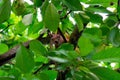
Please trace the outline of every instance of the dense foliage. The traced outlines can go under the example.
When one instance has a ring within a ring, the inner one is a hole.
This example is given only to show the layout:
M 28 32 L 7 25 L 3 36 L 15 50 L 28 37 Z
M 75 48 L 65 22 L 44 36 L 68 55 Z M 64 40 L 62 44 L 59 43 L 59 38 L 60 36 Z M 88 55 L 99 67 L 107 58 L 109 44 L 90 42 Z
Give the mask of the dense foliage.
M 31 4 L 28 3 L 28 1 L 20 0 L 0 0 L 0 80 L 116 80 L 120 79 L 120 31 L 119 27 L 120 23 L 120 0 L 31 0 Z

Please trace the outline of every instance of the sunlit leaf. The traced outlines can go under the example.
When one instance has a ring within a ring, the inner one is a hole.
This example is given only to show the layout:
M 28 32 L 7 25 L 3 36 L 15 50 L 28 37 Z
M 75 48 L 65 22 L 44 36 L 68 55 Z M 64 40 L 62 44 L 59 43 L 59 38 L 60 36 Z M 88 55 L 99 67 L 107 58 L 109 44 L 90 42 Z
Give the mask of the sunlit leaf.
M 0 54 L 2 54 L 8 51 L 8 46 L 6 44 L 2 43 L 0 43 Z
M 18 34 L 20 34 L 27 28 L 22 22 L 21 20 L 19 23 L 15 25 L 15 31 L 14 32 Z

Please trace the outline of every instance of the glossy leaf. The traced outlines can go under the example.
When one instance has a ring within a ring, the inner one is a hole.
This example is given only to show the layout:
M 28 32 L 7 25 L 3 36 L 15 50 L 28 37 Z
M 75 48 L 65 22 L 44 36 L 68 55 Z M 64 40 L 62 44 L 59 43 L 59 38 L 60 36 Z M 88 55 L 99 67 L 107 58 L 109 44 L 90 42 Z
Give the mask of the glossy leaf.
M 99 76 L 95 76 L 97 75 L 90 72 L 86 74 L 83 78 L 83 80 L 101 80 L 97 77 Z
M 82 6 L 79 1 L 80 0 L 62 0 L 65 5 L 66 3 L 66 6 L 72 10 L 77 11 L 78 11 L 82 10 Z
M 79 42 L 78 40 L 78 44 L 80 51 L 80 55 L 82 56 L 86 56 L 87 55 L 93 50 L 94 46 L 93 45 L 89 39 L 84 37 L 80 37 Z
M 99 80 L 118 80 L 120 78 L 120 74 L 114 71 L 107 68 L 103 68 L 97 67 L 99 68 L 94 68 L 90 70 L 97 75 L 98 76 L 100 77 L 98 78 L 102 78 Z
M 16 67 L 20 69 L 21 72 L 26 73 L 30 73 L 34 67 L 34 62 L 33 55 L 30 53 L 28 51 L 25 47 L 21 45 L 18 49 L 17 52 L 15 59 L 16 61 Z
M 63 63 L 67 63 L 69 61 L 65 58 L 57 57 L 51 57 L 49 56 L 48 58 L 56 62 Z
M 0 24 L 9 19 L 11 11 L 11 0 L 1 0 L 0 3 Z
M 119 55 L 120 51 L 120 48 L 118 48 L 112 47 L 114 48 L 110 48 L 97 53 L 93 55 L 92 59 L 98 61 L 112 62 L 120 62 L 120 53 Z
M 51 2 L 46 9 L 44 17 L 44 23 L 46 27 L 50 30 L 55 32 L 57 29 L 58 28 L 60 19 L 59 18 L 59 14 L 57 13 L 57 9 L 55 7 Z
M 0 43 L 0 54 L 2 54 L 8 51 L 8 46 L 6 44 L 2 43 Z

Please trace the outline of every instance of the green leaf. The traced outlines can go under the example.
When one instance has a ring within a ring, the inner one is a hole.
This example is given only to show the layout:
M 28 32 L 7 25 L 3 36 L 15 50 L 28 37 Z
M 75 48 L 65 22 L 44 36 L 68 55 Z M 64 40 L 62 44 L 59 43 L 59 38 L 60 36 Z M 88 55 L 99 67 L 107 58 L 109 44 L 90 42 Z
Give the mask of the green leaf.
M 19 23 L 15 25 L 15 31 L 13 31 L 17 34 L 20 34 L 27 28 L 22 22 L 21 20 Z
M 56 80 L 57 76 L 57 71 L 51 70 L 46 70 L 44 71 L 41 72 L 45 74 L 49 77 L 49 80 Z
M 89 54 L 93 49 L 94 47 L 90 40 L 89 39 L 82 36 L 82 38 L 81 36 L 78 42 L 78 45 L 80 50 L 80 54 L 81 56 L 85 56 Z
M 110 48 L 97 53 L 93 55 L 92 59 L 98 61 L 112 62 L 120 62 L 120 48 L 118 48 L 112 47 L 114 48 Z
M 34 4 L 36 7 L 40 7 L 42 4 L 42 0 L 34 0 Z
M 35 61 L 35 62 L 48 63 L 49 62 L 48 58 L 43 56 L 39 54 L 35 54 L 35 59 L 34 57 Z
M 107 26 L 102 26 L 104 27 L 100 27 L 100 28 L 102 32 L 102 36 L 104 36 L 108 35 L 108 34 L 110 30 Z
M 14 78 L 8 77 L 0 77 L 0 80 L 16 80 Z
M 90 21 L 94 23 L 102 23 L 103 21 L 102 20 L 102 16 L 98 15 L 100 14 L 95 14 L 90 12 L 86 12 L 86 14 L 90 17 Z
M 11 11 L 11 1 L 9 0 L 1 0 L 0 3 L 0 23 L 2 23 L 7 20 L 9 19 Z
M 56 62 L 61 63 L 67 63 L 69 61 L 65 58 L 57 57 L 53 57 L 49 56 L 48 58 Z
M 120 79 L 120 74 L 114 71 L 107 68 L 101 68 L 103 67 L 100 68 L 101 67 L 95 68 L 91 69 L 91 71 L 99 77 L 102 78 L 99 80 L 116 80 Z
M 101 41 L 102 33 L 102 31 L 98 28 L 94 28 L 96 27 L 92 28 L 88 28 L 84 30 L 83 36 L 91 40 L 91 41 L 94 45 L 95 46 L 99 46 L 97 45 L 101 44 L 102 39 Z
M 80 12 L 80 14 L 79 15 L 82 20 L 83 23 L 88 24 L 88 23 L 90 19 L 90 17 L 84 12 Z
M 110 28 L 115 26 L 118 20 L 115 14 L 111 15 L 113 16 L 108 16 L 104 21 L 105 24 L 109 27 L 110 27 Z
M 114 45 L 112 46 L 116 46 L 116 47 L 120 46 L 120 36 L 119 38 L 120 34 L 119 29 L 117 28 L 113 28 L 110 32 L 108 36 L 108 40 Z
M 82 80 L 101 80 L 98 78 L 99 77 L 94 74 L 90 72 L 88 73 L 84 76 Z
M 59 51 L 60 49 L 67 50 L 74 50 L 74 46 L 71 44 L 67 43 L 63 43 L 63 45 L 62 43 L 58 49 Z
M 75 16 L 74 17 L 76 22 L 78 26 L 79 31 L 82 31 L 83 29 L 83 23 L 80 15 L 79 14 L 75 14 Z
M 66 58 L 70 59 L 71 60 L 76 60 L 79 55 L 76 51 L 70 51 L 66 54 Z
M 100 29 L 95 27 L 91 28 L 86 28 L 84 31 L 84 33 L 87 33 L 93 35 L 91 36 L 95 35 L 99 37 L 102 37 L 102 33 Z
M 26 73 L 30 73 L 31 71 L 34 67 L 34 62 L 33 55 L 29 53 L 25 47 L 21 45 L 18 49 L 17 52 L 15 59 L 16 61 L 16 67 L 20 69 L 21 72 Z
M 118 16 L 120 20 L 120 5 L 118 5 L 117 10 Z
M 45 26 L 52 31 L 54 31 L 54 33 L 57 29 L 58 28 L 60 19 L 59 18 L 59 14 L 57 12 L 57 8 L 56 10 L 55 6 L 51 3 L 50 2 L 45 12 L 44 21 Z
M 12 6 L 12 10 L 16 15 L 21 16 L 19 15 L 24 15 L 26 12 L 26 7 L 24 3 L 22 2 L 19 1 L 21 0 L 14 0 Z
M 45 0 L 42 5 L 41 8 L 42 17 L 44 17 L 46 9 L 49 3 L 49 0 Z
M 50 80 L 47 74 L 41 72 L 42 73 L 40 73 L 36 76 L 40 79 L 38 80 Z
M 65 5 L 66 3 L 66 6 L 72 10 L 77 11 L 78 11 L 82 10 L 82 6 L 79 1 L 80 0 L 62 0 Z
M 2 54 L 8 51 L 8 46 L 6 44 L 2 43 L 0 43 L 0 54 Z
M 43 27 L 43 23 L 41 22 L 36 22 L 28 28 L 28 33 L 33 34 L 38 33 Z
M 61 4 L 61 0 L 51 0 L 51 4 L 52 2 L 56 7 L 58 10 L 62 8 Z
M 102 6 L 95 7 L 91 5 L 92 6 L 90 6 L 87 8 L 85 9 L 91 12 L 95 12 L 104 13 L 113 13 L 111 12 L 104 7 Z
M 35 53 L 41 54 L 42 55 L 46 55 L 47 51 L 48 50 L 44 47 L 42 43 L 36 40 L 34 40 L 30 42 L 30 49 Z
M 111 6 L 111 2 L 112 2 L 116 5 L 117 4 L 117 0 L 90 0 L 85 3 L 92 4 L 97 4 L 98 6 L 98 2 L 101 6 L 102 5 L 105 7 Z

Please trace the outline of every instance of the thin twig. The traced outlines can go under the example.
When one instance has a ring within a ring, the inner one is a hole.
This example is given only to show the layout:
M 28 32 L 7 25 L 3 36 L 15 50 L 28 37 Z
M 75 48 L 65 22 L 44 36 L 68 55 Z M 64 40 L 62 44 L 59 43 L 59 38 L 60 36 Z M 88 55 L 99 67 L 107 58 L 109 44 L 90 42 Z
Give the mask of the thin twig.
M 2 33 L 9 28 L 9 25 L 6 27 L 1 31 L 0 32 L 1 33 Z
M 67 18 L 67 17 L 72 11 L 71 9 L 66 15 L 60 18 L 60 20 L 62 20 L 66 18 Z

